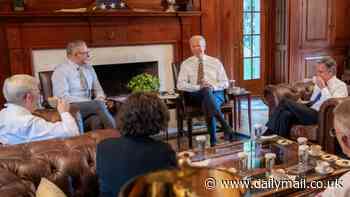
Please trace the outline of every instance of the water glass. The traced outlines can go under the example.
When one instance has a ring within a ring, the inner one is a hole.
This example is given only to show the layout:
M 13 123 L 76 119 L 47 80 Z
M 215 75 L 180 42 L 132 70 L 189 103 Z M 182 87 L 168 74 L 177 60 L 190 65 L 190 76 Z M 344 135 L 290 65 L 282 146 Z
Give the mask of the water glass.
M 248 169 L 248 157 L 247 153 L 243 152 L 239 152 L 238 154 L 239 162 L 239 171 L 241 175 L 245 173 Z
M 299 166 L 304 167 L 306 166 L 308 162 L 309 146 L 307 145 L 300 145 L 298 148 L 298 160 Z
M 297 140 L 299 146 L 303 145 L 307 145 L 308 139 L 305 137 L 298 137 Z
M 266 175 L 269 176 L 271 175 L 271 172 L 275 164 L 276 154 L 274 153 L 266 153 L 265 156 L 265 168 L 269 170 L 267 171 Z
M 253 131 L 254 131 L 253 135 L 253 139 L 255 140 L 259 139 L 262 134 L 263 134 L 263 130 L 264 126 L 261 124 L 255 124 L 253 127 Z
M 200 160 L 204 160 L 205 158 L 205 151 L 207 139 L 206 136 L 201 135 L 203 136 L 198 136 L 195 138 L 197 146 L 198 154 L 198 156 Z

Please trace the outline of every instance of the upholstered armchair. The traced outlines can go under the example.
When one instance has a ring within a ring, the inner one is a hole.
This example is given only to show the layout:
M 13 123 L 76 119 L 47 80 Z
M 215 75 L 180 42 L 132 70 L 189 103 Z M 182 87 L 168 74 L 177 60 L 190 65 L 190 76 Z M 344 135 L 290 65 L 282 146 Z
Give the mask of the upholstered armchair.
M 44 72 L 39 72 L 39 78 L 40 82 L 41 92 L 43 96 L 43 101 L 42 105 L 46 108 L 41 110 L 37 110 L 34 114 L 39 116 L 49 121 L 54 121 L 52 122 L 59 121 L 60 117 L 56 109 L 51 108 L 48 101 L 48 98 L 53 96 L 53 90 L 51 78 L 53 73 L 53 71 L 42 71 Z M 90 125 L 94 123 L 96 118 L 99 118 L 96 116 L 91 116 L 83 120 L 82 119 L 80 112 L 78 108 L 71 105 L 71 113 L 75 118 L 79 126 L 80 130 L 88 131 L 92 129 Z M 120 107 L 121 104 L 117 102 L 110 99 L 108 99 L 106 103 L 108 110 L 113 114 L 111 115 L 115 115 Z M 87 128 L 82 128 L 83 122 L 84 120 L 85 124 L 86 122 Z
M 291 129 L 290 136 L 293 140 L 299 137 L 307 137 L 311 141 L 321 145 L 327 152 L 333 153 L 337 153 L 339 146 L 336 139 L 329 134 L 330 130 L 333 129 L 333 118 L 334 120 L 333 110 L 338 104 L 342 102 L 345 98 L 331 98 L 324 102 L 321 106 L 319 113 L 319 119 L 318 124 L 312 125 L 294 125 Z M 314 85 L 312 82 L 298 82 L 291 84 L 286 84 L 268 85 L 264 90 L 263 100 L 269 108 L 269 116 L 278 105 L 282 98 L 288 98 L 297 101 L 301 99 L 305 101 L 309 100 L 312 94 L 313 89 Z

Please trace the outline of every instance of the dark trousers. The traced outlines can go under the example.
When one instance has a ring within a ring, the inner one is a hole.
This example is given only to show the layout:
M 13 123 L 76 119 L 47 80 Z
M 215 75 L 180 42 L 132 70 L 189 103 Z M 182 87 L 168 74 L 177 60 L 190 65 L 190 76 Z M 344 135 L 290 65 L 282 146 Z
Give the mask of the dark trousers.
M 185 95 L 186 103 L 191 105 L 194 106 L 201 107 L 202 112 L 203 112 L 206 117 L 206 121 L 208 129 L 208 131 L 210 135 L 210 141 L 211 145 L 217 144 L 216 143 L 216 119 L 220 122 L 225 132 L 226 131 L 233 131 L 223 117 L 223 115 L 221 111 L 221 106 L 224 102 L 225 100 L 224 95 L 224 91 L 212 91 L 211 89 L 207 88 L 203 88 L 199 91 L 195 92 L 186 92 Z
M 81 113 L 84 124 L 79 126 L 84 128 L 84 131 L 91 130 L 107 128 L 116 128 L 116 124 L 114 119 L 112 115 L 109 112 L 105 105 L 102 101 L 94 100 L 90 101 L 73 103 L 71 104 L 79 108 Z
M 284 137 L 289 137 L 289 133 L 291 128 L 293 124 L 298 124 L 307 125 L 316 124 L 318 121 L 318 111 L 308 107 L 304 104 L 301 104 L 289 99 L 282 99 L 278 106 L 275 109 L 266 124 L 271 133 L 277 134 Z

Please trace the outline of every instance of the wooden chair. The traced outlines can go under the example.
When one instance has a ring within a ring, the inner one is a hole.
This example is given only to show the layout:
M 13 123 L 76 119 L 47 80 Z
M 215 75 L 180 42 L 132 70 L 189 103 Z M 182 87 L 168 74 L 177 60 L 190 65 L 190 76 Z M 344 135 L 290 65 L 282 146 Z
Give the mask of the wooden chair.
M 184 98 L 183 91 L 177 90 L 175 87 L 175 91 L 180 95 L 181 103 L 181 108 L 179 111 L 180 124 L 180 128 L 178 128 L 177 138 L 178 144 L 179 147 L 179 141 L 184 132 L 183 129 L 183 120 L 186 120 L 187 124 L 187 135 L 189 143 L 189 148 L 192 148 L 193 124 L 193 118 L 196 118 L 204 116 L 199 107 L 192 106 L 186 103 L 185 99 Z M 226 102 L 221 106 L 221 110 L 222 112 L 228 120 L 231 127 L 233 127 L 233 111 L 234 107 L 232 102 L 230 102 L 225 90 L 225 98 Z M 173 77 L 175 86 L 176 87 L 178 76 L 178 72 L 179 70 L 176 64 L 172 64 Z

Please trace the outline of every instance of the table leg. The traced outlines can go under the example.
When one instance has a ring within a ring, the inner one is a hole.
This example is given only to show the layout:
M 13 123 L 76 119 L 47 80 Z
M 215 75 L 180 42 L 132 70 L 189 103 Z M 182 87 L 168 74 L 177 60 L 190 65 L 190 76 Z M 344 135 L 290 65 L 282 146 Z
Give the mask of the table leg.
M 234 131 L 237 132 L 237 101 L 235 95 L 233 98 L 233 106 L 234 104 L 233 109 L 234 107 L 233 111 L 234 109 Z
M 238 105 L 238 127 L 240 130 L 241 126 L 241 99 L 239 96 L 237 99 L 238 103 L 237 101 Z
M 251 96 L 250 95 L 246 96 L 248 97 L 248 117 L 249 131 L 251 136 L 251 128 L 252 130 L 251 126 L 252 127 L 251 112 Z

